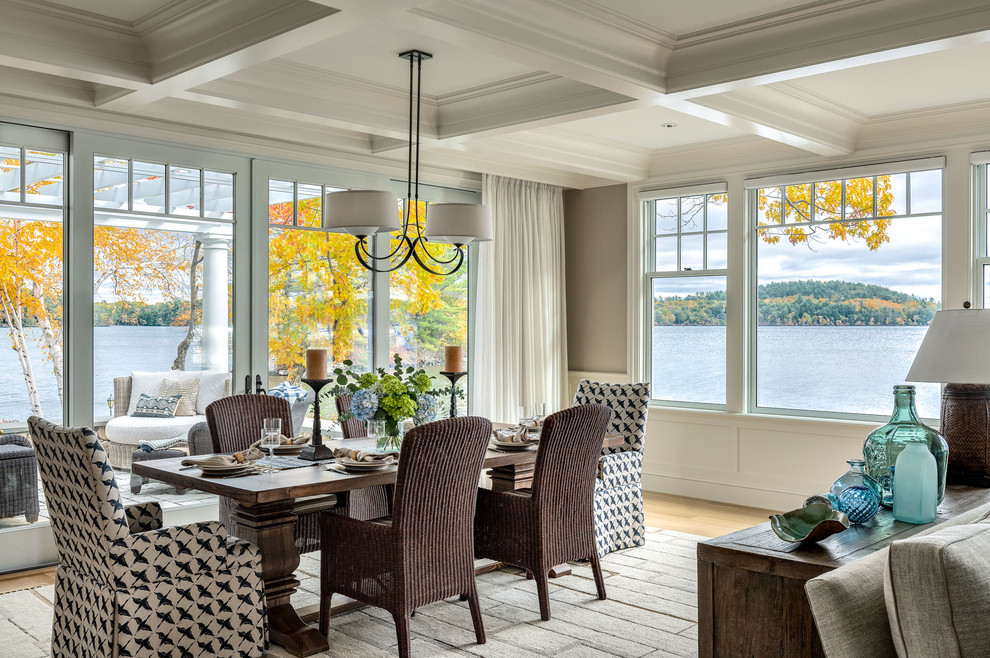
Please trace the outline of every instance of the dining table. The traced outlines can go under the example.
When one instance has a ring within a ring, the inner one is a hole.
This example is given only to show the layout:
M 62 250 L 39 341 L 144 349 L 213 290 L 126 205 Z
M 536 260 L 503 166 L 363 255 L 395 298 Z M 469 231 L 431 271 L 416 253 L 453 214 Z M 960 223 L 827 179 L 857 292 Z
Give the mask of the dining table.
M 392 465 L 376 471 L 356 473 L 345 472 L 319 465 L 273 471 L 237 477 L 205 477 L 201 470 L 182 466 L 183 457 L 133 463 L 132 473 L 172 485 L 227 497 L 234 502 L 233 520 L 237 525 L 238 536 L 257 545 L 260 554 L 271 638 L 294 656 L 309 656 L 329 649 L 328 641 L 316 627 L 308 625 L 289 600 L 301 582 L 294 575 L 300 563 L 300 554 L 294 542 L 293 529 L 297 518 L 292 509 L 298 499 L 346 492 L 362 488 L 395 483 L 397 466 Z M 496 490 L 522 489 L 531 486 L 537 450 L 503 451 L 490 446 L 485 456 L 484 465 L 492 479 L 492 488 Z M 354 450 L 376 450 L 376 441 L 370 437 L 324 441 L 331 449 L 344 447 Z M 621 434 L 606 434 L 602 448 L 620 446 L 625 439 Z

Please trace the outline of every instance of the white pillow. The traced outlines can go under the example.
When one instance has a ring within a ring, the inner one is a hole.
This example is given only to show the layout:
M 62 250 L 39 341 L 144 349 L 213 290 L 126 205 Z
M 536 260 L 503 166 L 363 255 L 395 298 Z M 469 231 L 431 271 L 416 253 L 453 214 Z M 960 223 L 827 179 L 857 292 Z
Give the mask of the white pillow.
M 196 371 L 188 371 L 170 370 L 155 372 L 132 371 L 131 376 L 132 380 L 131 393 L 128 409 L 128 415 L 132 415 L 136 408 L 137 403 L 142 393 L 151 397 L 155 397 L 161 394 L 162 385 L 165 379 L 185 381 L 199 377 L 200 373 Z
M 202 371 L 196 373 L 200 380 L 199 391 L 196 408 L 198 414 L 205 414 L 207 405 L 227 395 L 227 391 L 228 383 L 231 377 L 230 373 L 223 371 Z

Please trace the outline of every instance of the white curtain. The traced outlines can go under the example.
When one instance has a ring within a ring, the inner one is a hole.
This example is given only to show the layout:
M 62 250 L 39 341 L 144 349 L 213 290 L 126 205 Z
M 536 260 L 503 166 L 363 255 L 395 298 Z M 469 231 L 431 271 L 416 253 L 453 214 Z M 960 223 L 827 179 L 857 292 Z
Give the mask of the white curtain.
M 567 357 L 564 270 L 564 228 L 562 188 L 485 174 L 482 189 L 483 203 L 492 209 L 494 241 L 480 244 L 476 300 L 474 307 L 474 344 L 472 392 L 474 413 L 502 422 L 516 422 L 519 405 L 545 402 L 549 413 L 567 405 Z

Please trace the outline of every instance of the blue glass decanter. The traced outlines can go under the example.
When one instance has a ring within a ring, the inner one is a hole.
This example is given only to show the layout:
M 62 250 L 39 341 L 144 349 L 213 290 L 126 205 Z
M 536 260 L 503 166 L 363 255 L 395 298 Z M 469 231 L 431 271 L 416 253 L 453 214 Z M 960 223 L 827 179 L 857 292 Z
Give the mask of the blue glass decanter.
M 864 472 L 865 461 L 861 459 L 846 460 L 850 467 L 846 473 L 834 482 L 827 496 L 834 509 L 844 512 L 848 517 L 851 523 L 860 524 L 867 522 L 875 516 L 880 508 L 882 497 L 882 489 L 879 483 Z

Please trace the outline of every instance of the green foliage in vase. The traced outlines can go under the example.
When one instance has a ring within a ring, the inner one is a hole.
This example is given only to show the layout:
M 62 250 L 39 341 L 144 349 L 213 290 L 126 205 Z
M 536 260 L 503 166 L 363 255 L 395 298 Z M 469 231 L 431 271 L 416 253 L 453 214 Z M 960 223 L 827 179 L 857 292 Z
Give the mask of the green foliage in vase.
M 394 424 L 414 416 L 417 409 L 417 399 L 420 394 L 426 393 L 432 388 L 432 380 L 423 369 L 419 369 L 409 366 L 404 367 L 400 355 L 394 354 L 392 372 L 380 367 L 376 372 L 356 372 L 350 369 L 353 364 L 350 360 L 343 361 L 344 368 L 339 367 L 334 369 L 333 373 L 336 383 L 331 390 L 331 396 L 351 395 L 361 390 L 371 390 L 377 397 L 379 407 L 371 418 Z M 352 417 L 352 413 L 348 411 L 342 414 L 342 418 Z

